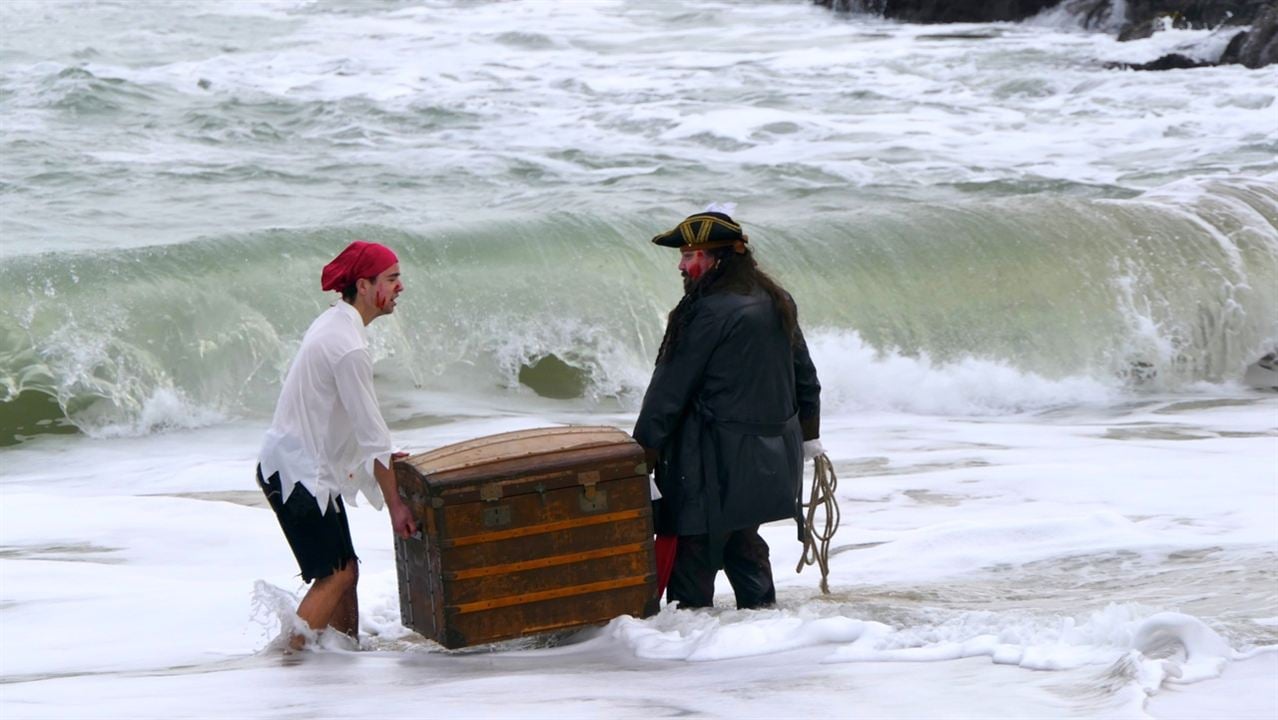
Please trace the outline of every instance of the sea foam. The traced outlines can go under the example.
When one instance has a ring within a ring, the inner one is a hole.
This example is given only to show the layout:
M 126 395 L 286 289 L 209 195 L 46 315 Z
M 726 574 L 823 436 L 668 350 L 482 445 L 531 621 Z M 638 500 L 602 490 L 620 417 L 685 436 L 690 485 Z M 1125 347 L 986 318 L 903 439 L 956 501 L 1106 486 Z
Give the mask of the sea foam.
M 838 607 L 818 602 L 795 609 L 725 612 L 718 615 L 683 611 L 667 605 L 658 616 L 646 619 L 620 618 L 612 622 L 605 634 L 630 649 L 638 658 L 706 662 L 785 652 L 805 647 L 828 646 L 832 651 L 823 662 L 931 662 L 986 656 L 994 663 L 1045 671 L 1068 670 L 1091 665 L 1122 667 L 1147 693 L 1156 692 L 1164 682 L 1187 683 L 1218 677 L 1228 663 L 1255 653 L 1240 653 L 1199 619 L 1176 612 L 1154 612 L 1133 605 L 1113 605 L 1079 618 L 1068 616 L 1045 617 L 1021 613 L 967 612 L 934 625 L 900 627 L 844 615 Z

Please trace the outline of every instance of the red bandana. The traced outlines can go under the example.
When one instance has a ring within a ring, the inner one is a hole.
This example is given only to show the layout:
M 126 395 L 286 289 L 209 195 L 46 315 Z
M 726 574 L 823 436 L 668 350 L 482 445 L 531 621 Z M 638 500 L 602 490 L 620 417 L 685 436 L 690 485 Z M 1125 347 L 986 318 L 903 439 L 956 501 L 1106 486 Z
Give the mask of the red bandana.
M 397 262 L 396 254 L 384 245 L 357 240 L 351 243 L 332 261 L 324 267 L 321 279 L 323 291 L 341 291 L 353 284 L 358 279 L 375 277 Z

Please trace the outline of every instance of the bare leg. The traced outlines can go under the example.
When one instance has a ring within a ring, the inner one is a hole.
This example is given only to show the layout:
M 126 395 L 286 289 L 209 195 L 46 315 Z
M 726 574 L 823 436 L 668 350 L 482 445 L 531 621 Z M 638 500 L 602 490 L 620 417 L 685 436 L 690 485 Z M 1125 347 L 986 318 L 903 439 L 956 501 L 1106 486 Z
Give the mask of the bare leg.
M 357 560 L 351 559 L 348 563 L 348 568 L 354 568 L 354 579 L 349 587 L 340 599 L 328 621 L 329 626 L 353 638 L 358 638 L 359 622 L 357 587 L 359 573 Z
M 297 614 L 313 630 L 320 630 L 327 626 L 337 607 L 348 590 L 353 590 L 357 577 L 356 563 L 350 560 L 345 567 L 326 577 L 315 580 L 298 607 Z M 306 640 L 300 635 L 294 635 L 289 644 L 295 649 L 300 649 Z

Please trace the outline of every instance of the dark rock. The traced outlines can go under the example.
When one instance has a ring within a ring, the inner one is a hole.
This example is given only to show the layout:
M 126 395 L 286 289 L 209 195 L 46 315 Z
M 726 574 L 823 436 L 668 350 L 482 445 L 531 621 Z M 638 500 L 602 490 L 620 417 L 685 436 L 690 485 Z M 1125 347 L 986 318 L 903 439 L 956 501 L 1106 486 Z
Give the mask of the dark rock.
M 1133 385 L 1147 385 L 1158 379 L 1158 372 L 1157 368 L 1154 364 L 1144 360 L 1135 359 L 1130 361 L 1127 368 L 1122 372 L 1120 372 L 1120 377 L 1122 377 Z
M 1145 70 L 1176 69 L 1236 63 L 1255 68 L 1278 63 L 1278 3 L 1274 0 L 1125 0 L 1123 12 L 1124 24 L 1118 34 L 1120 41 L 1147 38 L 1168 24 L 1177 28 L 1216 28 L 1227 25 L 1252 25 L 1250 32 L 1240 33 L 1231 40 L 1219 63 L 1197 60 L 1178 54 L 1168 55 L 1152 62 L 1138 65 L 1112 63 L 1107 66 Z M 813 0 L 816 4 L 846 12 L 867 12 L 907 22 L 932 23 L 1020 21 L 1062 4 L 1062 0 Z M 1102 27 L 1112 23 L 1116 0 L 1063 0 L 1068 10 L 1087 27 Z
M 1273 6 L 1273 0 L 1127 0 L 1125 12 L 1126 23 L 1119 33 L 1120 40 L 1144 38 L 1161 28 L 1167 20 L 1173 28 L 1214 28 L 1224 25 L 1248 25 L 1265 9 Z
M 819 5 L 846 12 L 867 12 L 907 22 L 924 23 L 943 23 L 1017 21 L 1032 17 L 1043 10 L 1058 4 L 1059 0 L 830 0 L 813 0 Z
M 1142 71 L 1153 71 L 1175 69 L 1183 69 L 1213 66 L 1218 63 L 1193 59 L 1184 55 L 1172 53 L 1161 57 L 1151 62 L 1138 64 L 1118 63 L 1107 63 L 1105 67 L 1111 69 L 1128 69 Z
M 1062 0 L 814 0 L 815 4 L 846 12 L 866 12 L 904 21 L 922 23 L 1018 21 L 1031 17 L 1047 9 L 1060 5 Z M 1136 39 L 1148 36 L 1162 27 L 1165 19 L 1169 19 L 1174 28 L 1212 28 L 1224 25 L 1248 25 L 1265 11 L 1274 8 L 1274 0 L 1126 0 L 1124 12 L 1126 23 L 1120 34 L 1124 39 Z M 1098 27 L 1114 13 L 1114 0 L 1064 0 L 1087 27 Z
M 556 399 L 573 399 L 583 397 L 590 383 L 591 376 L 589 371 L 569 364 L 552 353 L 538 358 L 535 363 L 521 365 L 518 377 L 519 383 L 530 388 L 539 396 Z
M 1243 383 L 1251 387 L 1278 391 L 1278 349 L 1267 354 L 1246 368 L 1243 378 Z
M 1251 31 L 1246 33 L 1238 52 L 1238 62 L 1249 68 L 1254 69 L 1278 63 L 1278 3 L 1273 3 L 1254 20 Z
M 1156 20 L 1139 24 L 1127 23 L 1119 32 L 1117 38 L 1120 42 L 1125 42 L 1135 40 L 1150 38 L 1162 25 L 1161 21 Z
M 1070 16 L 1078 19 L 1084 27 L 1090 29 L 1110 27 L 1113 23 L 1115 9 L 1111 0 L 1064 0 L 1060 4 Z
M 1240 64 L 1253 69 L 1278 63 L 1278 3 L 1267 8 L 1254 19 L 1250 31 L 1240 31 L 1233 36 L 1218 61 L 1200 61 L 1178 54 L 1166 55 L 1152 62 L 1136 65 L 1112 63 L 1105 66 L 1143 70 L 1155 70 L 1178 69 L 1233 64 Z
M 1247 31 L 1239 31 L 1229 42 L 1220 59 L 1220 64 L 1236 64 L 1241 62 L 1241 52 L 1249 34 Z

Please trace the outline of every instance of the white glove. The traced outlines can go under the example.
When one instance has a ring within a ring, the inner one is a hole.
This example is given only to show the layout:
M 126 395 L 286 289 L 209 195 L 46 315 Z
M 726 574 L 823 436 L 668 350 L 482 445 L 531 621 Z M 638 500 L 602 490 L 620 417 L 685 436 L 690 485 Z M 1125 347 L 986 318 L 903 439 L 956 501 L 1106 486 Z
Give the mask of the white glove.
M 819 439 L 814 439 L 803 442 L 803 453 L 805 462 L 813 459 L 818 456 L 826 453 Z

